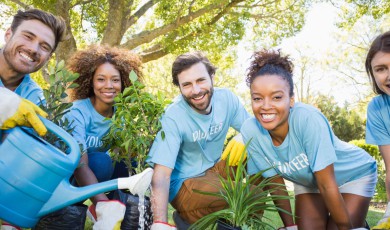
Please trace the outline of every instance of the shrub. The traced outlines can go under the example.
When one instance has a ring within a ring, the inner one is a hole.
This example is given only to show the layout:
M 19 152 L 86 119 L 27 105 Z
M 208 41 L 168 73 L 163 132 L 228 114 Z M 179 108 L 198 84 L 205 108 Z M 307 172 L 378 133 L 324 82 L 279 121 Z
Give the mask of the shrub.
M 132 161 L 135 160 L 137 164 L 135 171 L 137 173 L 141 172 L 145 167 L 145 160 L 157 133 L 161 127 L 160 118 L 164 111 L 165 107 L 169 102 L 161 92 L 158 92 L 156 96 L 143 90 L 146 87 L 139 81 L 136 73 L 132 71 L 129 77 L 132 85 L 128 87 L 120 94 L 115 99 L 116 110 L 111 120 L 112 121 L 110 129 L 108 133 L 103 139 L 104 143 L 110 146 L 110 152 L 112 159 L 119 161 L 123 160 L 130 170 L 132 167 Z
M 64 114 L 68 112 L 70 107 L 72 106 L 72 103 L 67 100 L 68 95 L 66 91 L 73 88 L 78 87 L 78 84 L 72 82 L 80 76 L 78 74 L 67 71 L 64 67 L 65 64 L 64 61 L 60 61 L 53 67 L 49 66 L 49 80 L 47 88 L 43 89 L 44 96 L 46 100 L 46 103 L 42 103 L 40 106 L 48 115 L 47 119 L 51 121 L 58 126 L 71 133 L 70 124 L 68 120 L 63 118 Z M 48 141 L 49 143 L 54 144 L 61 150 L 65 153 L 67 149 L 67 145 L 60 140 L 57 136 L 49 132 L 48 132 L 44 139 Z
M 368 144 L 364 140 L 360 139 L 362 140 L 353 140 L 348 143 L 350 143 L 365 150 L 368 153 L 375 159 L 377 163 L 378 181 L 376 187 L 376 193 L 374 197 L 374 200 L 379 201 L 386 201 L 387 199 L 385 181 L 385 168 L 382 156 L 381 155 L 378 146 L 374 145 Z

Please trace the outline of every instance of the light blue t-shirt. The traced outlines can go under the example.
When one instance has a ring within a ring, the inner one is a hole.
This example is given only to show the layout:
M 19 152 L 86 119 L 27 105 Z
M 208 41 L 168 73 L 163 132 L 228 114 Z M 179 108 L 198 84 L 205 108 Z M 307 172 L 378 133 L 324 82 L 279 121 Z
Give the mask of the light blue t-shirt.
M 159 164 L 173 169 L 171 177 L 169 198 L 169 202 L 173 200 L 180 188 L 182 184 L 186 179 L 200 176 L 204 174 L 206 170 L 214 166 L 219 160 L 222 152 L 223 146 L 229 127 L 240 130 L 242 123 L 250 116 L 239 101 L 238 97 L 234 95 L 230 90 L 215 88 L 211 101 L 212 108 L 211 113 L 207 115 L 201 114 L 193 110 L 180 94 L 170 106 L 169 105 L 161 119 L 162 126 L 162 130 L 165 134 L 165 138 L 163 139 L 160 131 L 157 135 L 149 154 L 148 163 L 155 164 Z
M 44 99 L 43 91 L 39 85 L 27 74 L 23 77 L 22 81 L 19 85 L 15 90 L 14 92 L 23 98 L 30 100 L 32 102 L 37 105 L 41 105 L 41 100 L 44 105 L 46 102 L 45 97 Z M 0 86 L 4 87 L 4 86 L 1 80 L 0 81 Z
M 108 150 L 108 147 L 103 146 L 102 137 L 104 137 L 107 133 L 109 131 L 111 120 L 106 118 L 97 112 L 93 106 L 89 98 L 85 99 L 74 101 L 70 111 L 66 113 L 64 117 L 66 117 L 71 124 L 70 127 L 74 128 L 72 135 L 80 145 L 81 143 L 83 147 L 83 152 L 86 151 L 87 153 L 98 152 L 104 152 Z
M 317 184 L 313 173 L 319 171 L 334 163 L 334 168 L 336 181 L 339 186 L 354 180 L 370 174 L 376 173 L 376 161 L 367 153 L 362 149 L 342 141 L 335 136 L 326 118 L 319 110 L 312 106 L 301 103 L 295 103 L 294 107 L 290 109 L 290 114 L 288 119 L 289 129 L 287 136 L 280 146 L 274 146 L 269 132 L 263 128 L 256 118 L 250 118 L 244 123 L 241 129 L 241 133 L 246 144 L 251 139 L 248 149 L 248 170 L 249 174 L 254 174 L 260 171 L 270 169 L 263 174 L 264 177 L 270 177 L 278 174 L 286 179 L 306 187 L 317 188 Z
M 373 98 L 369 104 L 367 110 L 366 134 L 366 141 L 368 144 L 383 145 L 390 145 L 390 96 L 385 94 L 384 95 L 380 95 Z

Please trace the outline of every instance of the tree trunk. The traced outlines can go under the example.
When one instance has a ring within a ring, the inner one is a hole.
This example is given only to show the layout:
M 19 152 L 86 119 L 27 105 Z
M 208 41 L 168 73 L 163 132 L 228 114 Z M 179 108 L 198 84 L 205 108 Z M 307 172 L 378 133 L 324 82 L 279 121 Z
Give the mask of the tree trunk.
M 109 3 L 109 10 L 108 15 L 116 15 L 113 17 L 108 17 L 108 21 L 105 29 L 101 43 L 104 44 L 108 44 L 112 46 L 116 46 L 120 44 L 122 38 L 126 30 L 125 26 L 126 22 L 126 15 L 125 13 L 126 9 L 126 5 L 124 0 L 110 0 Z
M 69 13 L 70 9 L 70 1 L 66 0 L 58 0 L 56 4 L 57 4 L 56 8 L 56 12 L 52 12 L 55 14 L 64 18 L 66 25 L 67 32 L 63 41 L 59 43 L 59 44 L 56 51 L 55 50 L 56 58 L 57 63 L 61 60 L 67 61 L 71 54 L 77 50 L 77 47 L 75 39 L 71 31 L 70 17 Z

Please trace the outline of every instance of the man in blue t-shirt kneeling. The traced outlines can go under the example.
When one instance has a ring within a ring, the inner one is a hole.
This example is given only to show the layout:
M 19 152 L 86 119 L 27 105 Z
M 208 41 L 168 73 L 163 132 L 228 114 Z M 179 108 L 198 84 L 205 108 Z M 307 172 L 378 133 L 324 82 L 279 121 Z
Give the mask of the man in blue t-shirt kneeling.
M 242 124 L 249 116 L 237 97 L 229 89 L 214 88 L 214 75 L 216 69 L 201 52 L 190 52 L 178 56 L 174 62 L 172 68 L 173 84 L 179 87 L 181 93 L 167 109 L 161 119 L 162 127 L 161 131 L 157 134 L 149 155 L 148 163 L 154 166 L 154 175 L 152 181 L 152 205 L 154 217 L 154 223 L 151 229 L 176 229 L 168 224 L 167 209 L 169 201 L 183 220 L 191 224 L 207 214 L 226 208 L 226 203 L 220 201 L 216 203 L 217 197 L 207 196 L 194 192 L 195 189 L 204 191 L 217 192 L 220 186 L 219 175 L 226 178 L 225 161 L 220 161 L 224 143 L 229 126 L 239 131 Z

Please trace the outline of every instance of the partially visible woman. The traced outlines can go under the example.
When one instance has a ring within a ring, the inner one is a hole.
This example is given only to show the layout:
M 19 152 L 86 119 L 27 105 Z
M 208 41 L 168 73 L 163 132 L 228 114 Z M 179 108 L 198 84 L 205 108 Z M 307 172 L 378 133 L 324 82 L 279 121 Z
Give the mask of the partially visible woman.
M 367 54 L 365 65 L 366 71 L 373 88 L 374 93 L 377 94 L 368 105 L 367 111 L 366 134 L 366 143 L 371 144 L 378 145 L 381 154 L 384 160 L 386 173 L 386 178 L 385 182 L 386 186 L 387 200 L 390 201 L 390 30 L 376 37 L 372 43 Z M 390 203 L 389 201 L 384 215 L 377 225 L 390 221 Z
M 110 119 L 113 115 L 115 110 L 114 101 L 115 96 L 122 92 L 127 87 L 131 85 L 129 74 L 133 69 L 140 78 L 142 77 L 141 66 L 141 61 L 138 55 L 128 50 L 99 45 L 93 45 L 83 50 L 77 51 L 68 61 L 68 70 L 79 74 L 79 78 L 73 82 L 80 85 L 70 93 L 70 98 L 73 104 L 68 113 L 64 116 L 70 122 L 71 134 L 82 147 L 82 155 L 79 166 L 74 172 L 74 178 L 77 186 L 85 186 L 121 177 L 129 177 L 129 170 L 123 162 L 113 162 L 108 153 L 109 146 L 103 146 L 102 139 L 108 132 L 112 121 Z M 115 200 L 110 201 L 106 194 L 102 193 L 90 198 L 93 203 L 88 210 L 89 217 L 95 222 L 95 226 L 101 226 L 102 223 L 114 223 L 113 218 L 119 220 L 123 219 L 125 208 L 123 204 Z M 99 229 L 112 229 L 106 226 Z M 99 211 L 100 215 L 96 215 Z M 83 226 L 83 222 L 79 224 Z
M 298 229 L 340 229 L 338 230 L 360 228 L 365 225 L 365 220 L 371 198 L 374 194 L 377 180 L 376 163 L 372 157 L 362 149 L 339 140 L 334 134 L 326 117 L 315 107 L 301 103 L 296 103 L 294 99 L 293 69 L 293 65 L 288 56 L 282 56 L 280 52 L 263 50 L 254 54 L 246 80 L 250 88 L 252 108 L 255 117 L 248 119 L 241 128 L 241 133 L 246 144 L 251 139 L 248 149 L 248 170 L 251 175 L 263 170 L 271 168 L 262 175 L 266 177 L 274 177 L 274 181 L 284 184 L 283 178 L 293 182 L 295 195 L 295 212 Z M 291 223 L 291 216 L 279 213 L 284 223 Z M 288 200 L 275 204 L 282 208 L 291 208 Z M 286 191 L 279 190 L 274 193 L 287 195 Z

